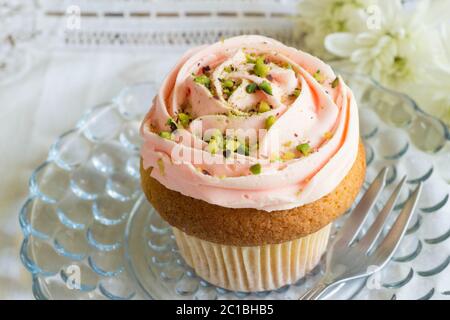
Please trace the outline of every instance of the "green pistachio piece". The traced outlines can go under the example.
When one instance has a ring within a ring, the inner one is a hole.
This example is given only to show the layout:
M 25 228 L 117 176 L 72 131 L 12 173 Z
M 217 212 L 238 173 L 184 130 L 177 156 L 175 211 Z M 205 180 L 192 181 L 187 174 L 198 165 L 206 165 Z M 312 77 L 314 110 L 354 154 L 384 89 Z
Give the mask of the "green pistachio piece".
M 211 139 L 208 144 L 207 148 L 210 153 L 214 155 L 215 154 L 220 150 L 219 143 L 215 139 Z
M 230 65 L 225 67 L 224 66 L 224 71 L 228 73 L 232 72 L 233 70 L 232 66 Z
M 255 92 L 256 91 L 258 86 L 257 85 L 256 83 L 251 83 L 247 85 L 246 88 L 246 92 L 250 94 Z
M 171 118 L 169 118 L 166 123 L 170 128 L 172 132 L 178 129 L 178 126 L 176 122 Z
M 263 113 L 271 110 L 270 105 L 265 101 L 260 101 L 258 108 L 258 112 L 261 113 Z
M 265 65 L 264 58 L 262 57 L 258 57 L 256 60 L 255 65 L 253 70 L 255 74 L 256 75 L 260 77 L 266 77 L 270 70 L 270 68 L 266 63 Z
M 265 124 L 266 129 L 269 129 L 276 121 L 276 117 L 272 115 L 270 116 L 266 119 Z
M 256 175 L 260 174 L 262 170 L 260 169 L 262 169 L 261 164 L 258 163 L 253 165 L 250 168 L 250 172 L 255 175 Z
M 172 136 L 173 135 L 169 132 L 167 131 L 163 131 L 159 133 L 160 137 L 164 138 L 165 139 L 171 140 Z
M 283 153 L 281 157 L 281 158 L 283 161 L 287 161 L 291 160 L 295 158 L 295 154 L 292 152 L 288 151 L 288 152 Z
M 194 81 L 199 84 L 206 86 L 208 89 L 210 86 L 211 82 L 210 78 L 209 78 L 205 75 L 202 75 L 194 77 Z
M 266 81 L 263 81 L 258 87 L 266 93 L 270 95 L 272 95 L 272 88 L 270 83 Z
M 331 84 L 331 86 L 332 88 L 336 88 L 339 84 L 339 77 L 336 77 Z
M 320 69 L 316 71 L 313 75 L 314 79 L 321 84 L 324 82 L 324 77 L 321 73 L 321 70 Z
M 222 86 L 225 88 L 233 88 L 234 84 L 235 83 L 231 80 L 225 80 L 224 82 L 223 80 Z
M 223 88 L 223 94 L 227 96 L 231 96 L 230 95 L 231 92 L 229 88 Z
M 210 136 L 208 142 L 212 140 L 213 140 L 217 141 L 220 145 L 223 144 L 223 136 L 220 130 L 216 129 Z
M 256 61 L 253 54 L 248 54 L 244 55 L 246 56 L 246 62 L 249 63 L 250 63 L 254 64 Z
M 180 123 L 183 127 L 187 127 L 188 126 L 191 119 L 191 116 L 187 114 L 183 113 L 179 113 L 178 115 L 178 119 Z
M 311 152 L 311 148 L 309 144 L 307 143 L 302 143 L 304 144 L 300 144 L 295 148 L 300 152 L 305 156 L 308 156 Z

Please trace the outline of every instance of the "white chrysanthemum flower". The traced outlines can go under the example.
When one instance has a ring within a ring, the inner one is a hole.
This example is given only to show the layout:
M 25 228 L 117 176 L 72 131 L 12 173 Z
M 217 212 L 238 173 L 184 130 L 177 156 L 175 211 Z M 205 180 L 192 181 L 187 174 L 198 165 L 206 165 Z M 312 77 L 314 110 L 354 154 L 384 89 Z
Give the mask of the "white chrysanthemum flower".
M 442 25 L 438 33 L 440 36 L 441 41 L 436 54 L 427 73 L 424 76 L 419 83 L 412 84 L 407 88 L 406 92 L 411 95 L 422 108 L 444 121 L 450 126 L 450 41 L 450 25 Z
M 304 34 L 304 40 L 308 50 L 312 53 L 323 58 L 332 56 L 324 49 L 323 43 L 326 36 L 331 33 L 340 32 L 357 31 L 366 25 L 367 16 L 366 9 L 377 0 L 303 0 L 299 5 L 299 20 L 298 18 L 299 27 L 298 32 Z
M 419 1 L 413 10 L 405 10 L 400 0 L 393 0 L 389 1 L 379 1 L 378 8 L 373 18 L 379 19 L 379 25 L 372 28 L 367 27 L 359 32 L 341 32 L 328 35 L 325 40 L 325 48 L 337 56 L 348 58 L 355 66 L 357 71 L 369 74 L 375 79 L 386 85 L 401 89 L 405 83 L 417 82 L 427 70 L 433 55 L 436 38 L 433 26 L 444 18 L 448 11 L 445 6 L 449 7 L 449 1 Z

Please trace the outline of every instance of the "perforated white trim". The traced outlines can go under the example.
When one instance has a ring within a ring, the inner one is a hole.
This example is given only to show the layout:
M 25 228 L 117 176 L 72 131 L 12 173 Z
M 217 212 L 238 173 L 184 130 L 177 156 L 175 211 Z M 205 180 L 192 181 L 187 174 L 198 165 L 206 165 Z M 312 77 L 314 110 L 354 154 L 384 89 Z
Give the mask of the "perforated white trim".
M 146 47 L 187 46 L 218 41 L 221 38 L 244 34 L 263 34 L 277 39 L 287 44 L 295 44 L 297 37 L 294 18 L 297 12 L 297 0 L 200 0 L 192 1 L 170 0 L 72 0 L 68 1 L 54 0 L 40 0 L 40 9 L 38 29 L 44 31 L 43 35 L 52 45 L 68 47 Z

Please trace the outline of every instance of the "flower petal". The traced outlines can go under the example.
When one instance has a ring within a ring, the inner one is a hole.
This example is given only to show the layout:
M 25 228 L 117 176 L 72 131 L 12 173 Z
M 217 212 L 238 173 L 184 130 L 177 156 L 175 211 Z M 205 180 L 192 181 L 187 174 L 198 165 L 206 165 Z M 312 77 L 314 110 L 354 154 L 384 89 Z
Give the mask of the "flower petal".
M 352 53 L 357 47 L 355 43 L 355 36 L 350 33 L 334 33 L 327 36 L 324 41 L 324 45 L 327 50 L 337 56 L 342 57 L 349 57 Z

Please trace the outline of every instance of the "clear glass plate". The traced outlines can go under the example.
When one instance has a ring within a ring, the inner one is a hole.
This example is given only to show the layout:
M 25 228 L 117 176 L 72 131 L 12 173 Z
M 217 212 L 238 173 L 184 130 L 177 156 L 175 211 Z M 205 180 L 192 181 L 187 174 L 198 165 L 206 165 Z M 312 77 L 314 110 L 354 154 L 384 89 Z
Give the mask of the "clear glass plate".
M 185 263 L 179 253 L 170 228 L 144 198 L 141 191 L 139 177 L 140 122 L 150 106 L 157 87 L 154 83 L 142 83 L 126 88 L 111 102 L 92 108 L 78 123 L 74 129 L 60 136 L 52 146 L 47 160 L 32 173 L 29 185 L 29 196 L 20 213 L 20 222 L 24 236 L 20 254 L 23 263 L 32 275 L 34 296 L 40 299 L 295 299 L 315 283 L 323 270 L 319 265 L 310 275 L 294 284 L 275 291 L 252 293 L 234 292 L 216 287 L 199 278 Z M 424 113 L 406 96 L 385 89 L 368 79 L 354 74 L 342 73 L 357 96 L 360 109 L 361 133 L 366 149 L 368 167 L 366 178 L 370 182 L 382 166 L 387 166 L 391 169 L 387 188 L 391 190 L 404 174 L 408 174 L 408 184 L 396 209 L 397 213 L 418 181 L 424 181 L 424 188 L 420 203 L 407 233 L 394 257 L 387 267 L 368 280 L 350 283 L 329 298 L 344 299 L 450 299 L 450 223 L 449 214 L 450 172 L 448 165 L 450 158 L 450 135 L 446 126 L 436 119 Z M 335 231 L 346 220 L 345 216 L 334 224 Z

